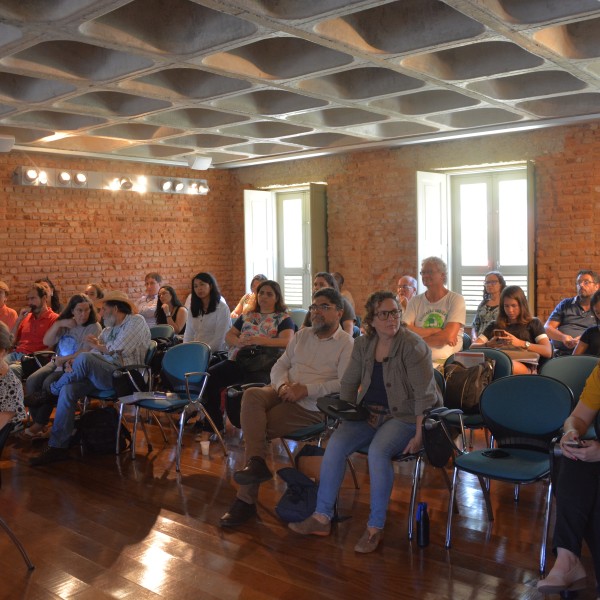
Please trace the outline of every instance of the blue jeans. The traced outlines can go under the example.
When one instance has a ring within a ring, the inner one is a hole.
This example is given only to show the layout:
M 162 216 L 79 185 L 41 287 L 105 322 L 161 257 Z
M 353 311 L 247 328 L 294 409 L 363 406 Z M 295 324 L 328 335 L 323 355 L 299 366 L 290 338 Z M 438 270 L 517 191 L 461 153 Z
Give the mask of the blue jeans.
M 73 363 L 72 372 L 64 373 L 58 381 L 53 382 L 50 388 L 53 394 L 58 395 L 58 402 L 50 439 L 48 444 L 53 447 L 68 448 L 70 438 L 73 432 L 75 411 L 77 401 L 81 398 L 95 390 L 109 390 L 113 388 L 113 373 L 118 367 L 106 361 L 100 355 L 92 353 L 82 353 L 77 356 Z
M 331 519 L 334 514 L 334 508 L 338 493 L 345 474 L 346 458 L 359 449 L 368 446 L 368 460 L 370 479 L 370 513 L 368 523 L 368 527 L 383 528 L 385 524 L 387 509 L 394 481 L 394 471 L 391 459 L 402 452 L 410 440 L 416 435 L 416 425 L 391 418 L 376 430 L 365 421 L 343 421 L 332 435 L 328 443 L 321 467 L 316 512 L 325 515 Z

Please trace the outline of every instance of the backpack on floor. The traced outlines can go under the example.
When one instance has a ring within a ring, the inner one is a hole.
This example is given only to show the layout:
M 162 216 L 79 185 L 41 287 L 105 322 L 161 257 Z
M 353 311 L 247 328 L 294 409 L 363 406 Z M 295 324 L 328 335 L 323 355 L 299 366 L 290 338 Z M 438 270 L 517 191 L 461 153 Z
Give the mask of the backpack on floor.
M 116 437 L 119 420 L 119 413 L 114 407 L 110 406 L 101 408 L 89 410 L 83 413 L 79 420 L 79 432 L 81 445 L 84 453 L 97 454 L 114 454 L 116 447 Z M 131 445 L 131 435 L 128 429 L 122 424 L 120 431 L 119 444 L 119 453 L 127 450 Z
M 277 470 L 277 474 L 287 483 L 287 488 L 275 508 L 277 515 L 285 522 L 299 522 L 311 516 L 314 512 L 316 508 L 318 485 L 313 481 L 295 468 L 288 467 Z

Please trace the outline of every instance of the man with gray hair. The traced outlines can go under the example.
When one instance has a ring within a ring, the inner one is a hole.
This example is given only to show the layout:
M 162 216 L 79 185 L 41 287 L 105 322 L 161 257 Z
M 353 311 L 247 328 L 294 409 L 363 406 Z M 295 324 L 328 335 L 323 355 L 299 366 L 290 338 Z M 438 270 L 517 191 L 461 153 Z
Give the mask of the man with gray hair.
M 466 321 L 466 306 L 463 296 L 449 290 L 445 286 L 447 279 L 447 266 L 439 257 L 430 257 L 423 260 L 421 274 L 423 284 L 428 290 L 424 293 L 413 297 L 408 303 L 407 308 L 403 316 L 403 320 L 411 331 L 421 336 L 431 349 L 434 366 L 441 366 L 449 355 L 462 350 L 464 326 Z
M 404 275 L 398 280 L 397 287 L 397 292 L 396 299 L 403 312 L 406 310 L 408 302 L 417 292 L 417 283 L 416 279 L 408 275 Z
M 244 432 L 246 461 L 245 468 L 234 473 L 234 479 L 240 486 L 235 500 L 230 509 L 220 519 L 221 527 L 234 527 L 240 525 L 256 515 L 256 504 L 260 483 L 270 480 L 273 476 L 265 461 L 267 453 L 267 440 L 281 437 L 298 429 L 319 423 L 324 419 L 317 407 L 317 398 L 340 391 L 340 381 L 350 360 L 353 346 L 353 338 L 340 327 L 343 310 L 342 296 L 332 288 L 322 288 L 313 293 L 313 303 L 309 308 L 312 318 L 312 325 L 301 329 L 291 340 L 284 353 L 271 370 L 271 385 L 267 387 L 246 389 L 242 398 L 241 413 L 241 425 Z

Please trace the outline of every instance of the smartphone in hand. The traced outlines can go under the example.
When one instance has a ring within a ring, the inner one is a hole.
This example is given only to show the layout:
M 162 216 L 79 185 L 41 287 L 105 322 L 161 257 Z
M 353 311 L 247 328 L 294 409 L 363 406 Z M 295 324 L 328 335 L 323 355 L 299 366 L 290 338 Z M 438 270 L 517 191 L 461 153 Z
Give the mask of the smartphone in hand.
M 571 448 L 581 448 L 585 447 L 584 443 L 580 440 L 570 440 L 572 441 L 565 442 L 565 445 Z
M 496 329 L 493 332 L 494 337 L 499 338 L 506 338 L 507 336 L 505 331 L 504 330 Z

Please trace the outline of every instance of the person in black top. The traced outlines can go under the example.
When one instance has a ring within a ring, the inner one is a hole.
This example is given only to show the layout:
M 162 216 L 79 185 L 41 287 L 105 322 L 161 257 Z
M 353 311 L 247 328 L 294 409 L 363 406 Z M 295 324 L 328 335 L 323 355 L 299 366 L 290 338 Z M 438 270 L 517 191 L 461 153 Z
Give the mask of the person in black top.
M 600 325 L 594 325 L 585 330 L 573 352 L 573 355 L 584 355 L 600 356 Z M 590 302 L 590 307 L 599 323 L 600 323 L 600 291 L 596 291 L 593 295 Z

